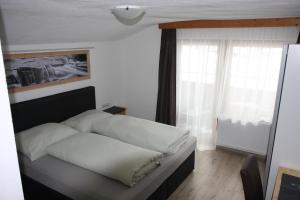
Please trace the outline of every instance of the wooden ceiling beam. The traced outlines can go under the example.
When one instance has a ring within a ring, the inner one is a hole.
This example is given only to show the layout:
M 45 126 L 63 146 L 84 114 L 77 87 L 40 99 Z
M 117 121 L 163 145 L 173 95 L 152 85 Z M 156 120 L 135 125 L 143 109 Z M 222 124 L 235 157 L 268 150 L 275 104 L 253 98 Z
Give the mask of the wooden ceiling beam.
M 224 20 L 201 20 L 183 21 L 179 21 L 159 24 L 159 28 L 162 29 L 176 29 L 197 28 L 236 28 L 257 27 L 275 27 L 296 26 L 300 26 L 300 17 L 295 17 L 297 18 L 279 18 L 257 19 L 246 19 Z

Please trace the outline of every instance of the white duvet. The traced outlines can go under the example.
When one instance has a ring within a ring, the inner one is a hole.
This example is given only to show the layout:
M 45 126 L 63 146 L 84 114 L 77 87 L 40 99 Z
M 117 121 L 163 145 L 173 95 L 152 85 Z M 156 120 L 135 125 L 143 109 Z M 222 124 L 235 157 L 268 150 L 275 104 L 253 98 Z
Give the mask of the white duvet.
M 126 185 L 131 186 L 135 185 L 140 180 L 156 168 L 159 164 L 159 160 L 162 155 L 161 153 L 145 149 L 132 145 L 101 135 L 90 133 L 83 133 L 81 134 L 77 134 L 62 140 L 52 145 L 47 148 L 47 153 L 62 160 L 87 169 L 103 175 L 120 181 Z
M 78 130 L 83 132 L 87 131 L 89 132 L 93 132 L 113 138 L 120 140 L 127 143 L 139 146 L 145 148 L 160 152 L 166 154 L 171 154 L 176 153 L 179 148 L 186 142 L 189 135 L 189 131 L 181 129 L 176 127 L 163 124 L 155 122 L 148 120 L 137 118 L 125 115 L 114 115 L 108 114 L 102 111 L 96 110 L 90 110 L 69 119 L 63 122 L 63 124 L 70 126 Z
M 181 129 L 171 126 L 151 121 L 133 117 L 122 115 L 115 115 L 110 118 L 105 118 L 98 122 L 92 123 L 91 131 L 100 134 L 104 135 L 135 145 L 145 148 L 160 152 L 166 154 L 171 154 L 176 153 L 181 146 L 186 142 L 189 135 L 189 131 Z

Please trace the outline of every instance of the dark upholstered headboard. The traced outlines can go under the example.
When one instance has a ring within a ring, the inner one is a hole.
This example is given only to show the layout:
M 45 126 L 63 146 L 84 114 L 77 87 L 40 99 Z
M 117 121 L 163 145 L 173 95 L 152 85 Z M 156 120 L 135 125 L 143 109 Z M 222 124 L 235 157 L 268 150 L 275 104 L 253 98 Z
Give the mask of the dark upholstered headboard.
M 49 122 L 60 122 L 87 110 L 94 109 L 96 108 L 95 97 L 95 88 L 91 86 L 87 87 L 62 93 L 31 100 L 18 103 L 11 104 L 11 109 L 15 133 L 35 126 Z

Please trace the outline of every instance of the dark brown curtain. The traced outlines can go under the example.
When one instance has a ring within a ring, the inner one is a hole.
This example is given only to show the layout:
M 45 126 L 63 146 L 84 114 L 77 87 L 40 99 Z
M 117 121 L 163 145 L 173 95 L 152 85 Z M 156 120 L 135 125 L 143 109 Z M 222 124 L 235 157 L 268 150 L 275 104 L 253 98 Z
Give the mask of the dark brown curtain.
M 158 93 L 156 115 L 156 121 L 162 123 L 176 126 L 176 29 L 162 29 L 161 42 L 159 68 Z
M 297 42 L 297 44 L 300 44 L 300 30 L 299 32 Z

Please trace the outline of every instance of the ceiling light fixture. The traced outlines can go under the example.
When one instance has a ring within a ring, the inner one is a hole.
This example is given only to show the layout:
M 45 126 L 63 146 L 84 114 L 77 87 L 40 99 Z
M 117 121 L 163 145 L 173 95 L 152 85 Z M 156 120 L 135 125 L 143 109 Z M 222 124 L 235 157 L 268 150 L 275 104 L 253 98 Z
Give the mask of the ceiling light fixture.
M 121 6 L 117 6 L 111 9 L 112 14 L 116 17 L 117 20 L 123 24 L 128 25 L 133 25 L 137 23 L 142 19 L 145 14 L 145 12 L 140 6 L 130 5 L 119 5 Z

